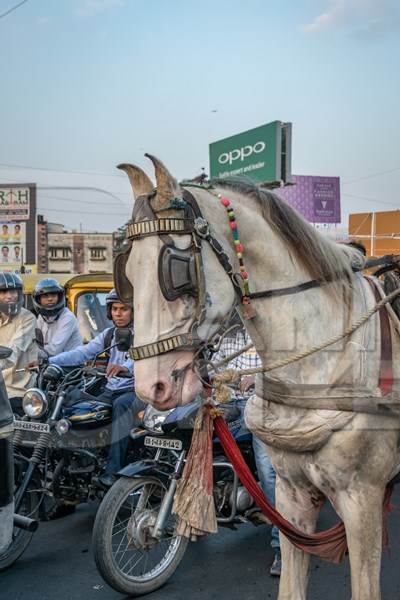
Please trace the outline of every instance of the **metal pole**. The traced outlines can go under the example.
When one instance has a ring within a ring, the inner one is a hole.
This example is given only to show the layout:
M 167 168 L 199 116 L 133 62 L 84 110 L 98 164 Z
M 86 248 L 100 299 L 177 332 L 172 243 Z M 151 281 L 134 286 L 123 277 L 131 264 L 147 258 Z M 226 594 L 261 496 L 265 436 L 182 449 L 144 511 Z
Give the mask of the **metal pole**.
M 371 256 L 375 256 L 375 245 L 376 225 L 376 213 L 374 212 L 372 213 L 371 226 L 371 248 L 370 253 L 371 251 Z

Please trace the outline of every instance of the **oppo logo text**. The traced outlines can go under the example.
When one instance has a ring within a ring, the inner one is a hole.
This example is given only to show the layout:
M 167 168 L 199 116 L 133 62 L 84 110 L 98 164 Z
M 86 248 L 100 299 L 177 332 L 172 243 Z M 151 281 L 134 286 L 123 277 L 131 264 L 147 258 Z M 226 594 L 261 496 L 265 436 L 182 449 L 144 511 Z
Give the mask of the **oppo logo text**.
M 234 161 L 238 160 L 242 161 L 253 154 L 258 154 L 264 151 L 266 147 L 265 141 L 258 141 L 253 146 L 247 145 L 239 149 L 235 149 L 231 151 L 226 153 L 222 153 L 218 158 L 218 162 L 223 165 L 228 163 L 231 165 Z

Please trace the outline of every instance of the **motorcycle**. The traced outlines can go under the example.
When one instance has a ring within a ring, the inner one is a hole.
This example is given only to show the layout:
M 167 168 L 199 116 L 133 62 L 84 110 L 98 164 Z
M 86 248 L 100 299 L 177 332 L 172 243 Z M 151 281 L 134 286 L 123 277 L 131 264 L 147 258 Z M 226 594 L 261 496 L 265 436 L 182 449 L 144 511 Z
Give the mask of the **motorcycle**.
M 104 580 L 117 591 L 130 596 L 138 596 L 158 590 L 173 574 L 184 556 L 189 540 L 176 534 L 177 517 L 171 513 L 174 497 L 190 446 L 195 418 L 201 404 L 200 399 L 194 403 L 163 413 L 147 406 L 141 427 L 131 432 L 134 439 L 142 438 L 144 446 L 157 449 L 154 458 L 132 463 L 120 471 L 118 479 L 104 497 L 97 513 L 93 533 L 93 549 L 96 565 Z M 240 483 L 234 468 L 224 454 L 218 439 L 213 438 L 213 469 L 214 485 L 213 492 L 217 521 L 220 526 L 235 528 L 239 524 L 246 522 L 257 524 L 265 521 L 248 492 Z M 244 402 L 234 402 L 221 407 L 227 424 L 252 472 L 256 474 L 256 469 L 251 436 L 244 423 L 243 412 Z
M 7 393 L 2 376 L 0 371 L 0 555 L 5 561 L 12 560 L 14 541 L 13 531 L 17 531 L 16 536 L 20 536 L 24 532 L 32 532 L 36 530 L 38 525 L 37 521 L 26 516 L 14 513 L 14 501 L 13 497 L 14 489 L 14 467 L 12 447 L 12 442 L 13 424 L 11 407 L 9 402 Z M 7 358 L 12 354 L 12 349 L 0 346 L 0 360 Z
M 105 368 L 94 365 L 76 368 L 65 372 L 62 368 L 48 363 L 39 371 L 36 388 L 28 389 L 22 399 L 23 417 L 14 420 L 14 437 L 15 511 L 34 520 L 47 520 L 68 514 L 73 511 L 78 504 L 103 497 L 104 491 L 94 480 L 103 472 L 107 459 L 111 438 L 112 406 L 96 400 L 93 396 L 105 380 Z M 18 559 L 28 546 L 33 536 L 33 530 L 18 530 L 14 528 L 13 540 L 7 552 L 0 555 L 0 571 L 6 569 Z M 116 344 L 120 350 L 127 351 L 127 342 L 123 332 L 117 336 Z M 141 445 L 137 448 L 130 444 L 128 459 L 132 459 L 134 451 L 139 458 L 144 451 Z

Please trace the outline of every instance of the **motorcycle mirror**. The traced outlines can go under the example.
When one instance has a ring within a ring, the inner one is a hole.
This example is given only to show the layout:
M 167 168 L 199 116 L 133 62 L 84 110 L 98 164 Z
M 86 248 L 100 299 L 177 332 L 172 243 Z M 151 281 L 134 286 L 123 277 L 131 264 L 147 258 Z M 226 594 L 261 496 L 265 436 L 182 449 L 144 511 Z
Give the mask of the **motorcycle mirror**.
M 130 348 L 132 344 L 133 338 L 131 329 L 127 328 L 115 328 L 115 344 L 120 352 L 127 352 Z
M 43 348 L 44 346 L 44 339 L 42 331 L 38 328 L 36 328 L 35 331 L 35 340 L 39 347 Z

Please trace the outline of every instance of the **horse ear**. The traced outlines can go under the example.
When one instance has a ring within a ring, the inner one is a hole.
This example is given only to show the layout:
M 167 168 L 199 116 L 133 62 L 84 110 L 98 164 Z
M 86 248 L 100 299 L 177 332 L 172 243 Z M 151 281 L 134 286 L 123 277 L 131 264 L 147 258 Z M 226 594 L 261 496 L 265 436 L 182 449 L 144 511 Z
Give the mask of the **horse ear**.
M 155 157 L 146 153 L 145 156 L 151 160 L 155 168 L 155 173 L 157 185 L 157 193 L 155 198 L 152 202 L 153 209 L 156 211 L 169 207 L 170 202 L 173 198 L 181 195 L 181 190 L 177 181 L 169 172 L 163 163 Z
M 132 164 L 122 163 L 117 166 L 117 168 L 126 172 L 129 178 L 131 184 L 135 199 L 140 196 L 150 194 L 154 189 L 154 185 L 144 171 L 140 168 Z

